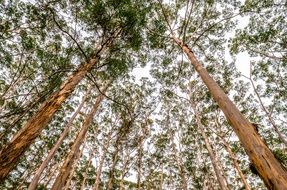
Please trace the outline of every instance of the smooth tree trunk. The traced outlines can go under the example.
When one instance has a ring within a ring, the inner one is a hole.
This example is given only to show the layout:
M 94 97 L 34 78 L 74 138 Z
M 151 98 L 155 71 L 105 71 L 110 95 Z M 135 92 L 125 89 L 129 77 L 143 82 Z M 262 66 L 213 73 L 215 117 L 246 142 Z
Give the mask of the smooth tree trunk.
M 179 171 L 182 183 L 182 190 L 188 190 L 188 186 L 186 177 L 185 172 L 184 166 L 182 161 L 180 153 L 176 147 L 175 145 L 176 145 L 173 141 L 173 150 L 176 152 L 174 152 L 175 154 L 177 166 Z
M 253 126 L 242 114 L 221 88 L 209 74 L 207 71 L 197 59 L 191 49 L 184 43 L 178 39 L 174 37 L 175 44 L 176 42 L 187 56 L 189 58 L 190 62 L 197 72 L 205 84 L 208 88 L 214 99 L 218 104 L 221 109 L 240 140 L 249 158 L 254 165 L 259 174 L 259 175 L 264 182 L 268 189 L 287 189 L 287 171 L 284 167 L 275 157 L 271 151 L 266 145 L 254 128 Z
M 103 151 L 101 156 L 100 157 L 99 164 L 97 170 L 96 177 L 93 189 L 95 190 L 99 190 L 100 185 L 100 181 L 101 177 L 102 169 L 104 162 L 107 152 L 110 142 L 112 135 L 112 131 L 110 131 L 106 142 L 104 146 L 103 147 Z
M 250 75 L 249 79 L 252 85 L 252 87 L 257 97 L 262 108 L 262 109 L 265 113 L 268 118 L 269 121 L 273 127 L 279 138 L 285 145 L 286 146 L 287 146 L 287 142 L 286 138 L 282 135 L 275 122 L 273 119 L 273 118 L 271 114 L 264 105 L 258 92 L 255 85 L 253 80 L 252 77 L 252 69 L 250 65 Z
M 228 142 L 223 138 L 222 139 L 227 151 L 229 154 L 233 162 L 233 164 L 239 175 L 243 183 L 246 190 L 251 190 L 251 188 L 248 182 L 247 181 L 245 176 L 240 168 L 239 163 L 238 165 L 237 159 L 235 155 L 232 151 Z
M 109 178 L 108 183 L 107 190 L 111 190 L 113 189 L 113 185 L 115 180 L 115 176 L 114 176 L 116 165 L 118 161 L 118 158 L 119 148 L 116 148 L 116 150 L 113 154 L 112 161 L 112 165 L 109 172 Z
M 126 157 L 125 155 L 125 159 L 123 161 L 122 171 L 121 174 L 120 185 L 119 190 L 123 190 L 124 188 L 124 179 L 127 173 L 127 169 L 130 159 L 130 153 L 128 153 Z
M 161 166 L 161 170 L 160 175 L 161 173 L 160 177 L 160 181 L 159 188 L 161 190 L 163 190 L 164 176 L 164 165 L 162 162 Z
M 225 140 L 224 136 L 216 133 L 217 135 L 222 141 L 229 155 L 229 156 L 232 160 L 234 167 L 238 173 L 246 190 L 251 190 L 251 188 L 245 176 L 240 168 L 239 164 L 237 160 L 236 156 L 231 149 L 230 146 L 229 142 L 226 140 Z M 218 120 L 218 118 L 216 118 L 215 121 L 216 126 L 219 130 L 221 127 L 221 126 Z
M 127 136 L 130 133 L 131 129 L 134 119 L 133 117 L 131 120 L 128 120 L 124 121 L 121 127 L 118 132 L 116 141 L 115 142 L 115 150 L 112 155 L 112 166 L 110 167 L 108 184 L 107 189 L 107 190 L 111 190 L 113 187 L 113 186 L 115 179 L 115 174 L 116 165 L 118 162 L 119 152 L 122 148 L 124 141 L 124 140 Z
M 73 123 L 75 119 L 80 112 L 88 96 L 89 94 L 90 96 L 90 88 L 86 93 L 84 97 L 82 99 L 80 104 L 77 109 L 69 120 L 59 138 L 53 147 L 49 152 L 47 156 L 39 167 L 35 173 L 33 178 L 28 188 L 28 190 L 35 190 L 37 187 L 38 182 L 43 171 L 46 168 L 50 161 L 54 156 L 57 150 L 58 150 L 66 136 L 70 130 L 70 129 L 73 125 Z
M 0 180 L 3 180 L 15 166 L 21 156 L 39 135 L 43 129 L 47 126 L 49 122 L 65 100 L 71 95 L 75 88 L 78 84 L 92 68 L 96 65 L 101 54 L 104 54 L 108 47 L 113 41 L 120 33 L 121 29 L 115 31 L 113 35 L 105 41 L 105 42 L 98 51 L 94 59 L 87 60 L 87 62 L 79 66 L 78 69 L 71 74 L 60 87 L 60 89 L 58 90 L 49 97 L 47 99 L 41 106 L 37 112 L 30 118 L 19 132 L 13 137 L 11 141 L 4 146 L 0 151 Z
M 59 173 L 53 185 L 52 190 L 61 190 L 65 185 L 67 181 L 67 179 L 72 168 L 74 162 L 77 156 L 77 154 L 81 145 L 82 144 L 87 132 L 89 127 L 91 124 L 93 120 L 93 118 L 105 95 L 101 94 L 99 95 L 98 95 L 92 109 L 88 114 L 86 117 L 84 122 L 79 133 L 76 138 L 74 143 L 64 163 L 61 168 Z M 110 80 L 101 92 L 105 93 L 107 89 L 110 84 Z
M 143 146 L 144 136 L 141 136 L 139 139 L 138 152 L 137 167 L 137 189 L 140 190 L 141 188 L 141 182 L 142 164 L 143 150 Z
M 221 169 L 218 163 L 218 160 L 214 152 L 207 136 L 204 130 L 204 128 L 201 122 L 201 119 L 196 107 L 194 103 L 192 101 L 191 103 L 196 119 L 197 126 L 198 128 L 200 133 L 204 140 L 205 144 L 206 147 L 212 164 L 216 175 L 217 180 L 221 189 L 222 190 L 229 190 L 225 179 L 223 175 L 223 171 Z
M 82 144 L 84 144 L 79 153 L 77 153 L 76 158 L 73 164 L 71 171 L 70 171 L 68 179 L 66 184 L 65 185 L 64 190 L 68 190 L 70 186 L 71 182 L 77 167 L 77 164 L 81 157 L 85 148 L 86 142 L 85 144 L 86 139 L 86 135 L 84 141 L 83 139 L 84 143 Z
M 87 177 L 88 170 L 91 164 L 91 163 L 93 156 L 93 151 L 91 150 L 89 154 L 89 157 L 87 166 L 85 170 L 85 172 L 83 178 L 83 179 L 80 190 L 84 190 Z

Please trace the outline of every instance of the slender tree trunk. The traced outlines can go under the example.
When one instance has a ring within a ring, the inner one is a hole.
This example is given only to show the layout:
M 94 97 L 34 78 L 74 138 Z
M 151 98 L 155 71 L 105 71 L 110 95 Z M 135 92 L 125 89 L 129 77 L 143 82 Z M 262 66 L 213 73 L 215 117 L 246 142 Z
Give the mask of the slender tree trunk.
M 138 154 L 137 167 L 137 189 L 140 190 L 141 188 L 141 178 L 142 164 L 143 148 L 143 146 L 144 136 L 141 136 L 139 140 Z
M 192 101 L 191 103 L 196 119 L 197 125 L 201 134 L 203 138 L 211 160 L 211 162 L 213 166 L 217 179 L 218 182 L 220 186 L 221 190 L 227 190 L 229 189 L 223 176 L 223 173 L 220 168 L 218 164 L 218 161 L 214 153 L 207 136 L 202 125 L 200 117 L 196 107 L 194 103 Z
M 273 127 L 279 138 L 285 145 L 286 147 L 287 145 L 287 141 L 283 135 L 281 133 L 272 117 L 272 116 L 269 111 L 268 111 L 264 105 L 258 92 L 255 86 L 254 82 L 252 78 L 252 68 L 250 64 L 250 77 L 249 79 L 252 85 L 252 87 L 258 99 L 263 111 L 264 111 L 267 116 L 269 121 Z
M 39 179 L 43 171 L 46 167 L 50 161 L 54 156 L 56 152 L 62 143 L 69 131 L 72 126 L 75 119 L 80 112 L 84 104 L 87 97 L 90 93 L 90 88 L 86 93 L 81 102 L 79 106 L 70 119 L 63 131 L 61 135 L 53 147 L 50 151 L 45 159 L 35 173 L 35 174 L 28 188 L 28 190 L 35 190 L 37 186 Z
M 40 180 L 39 181 L 40 185 L 41 183 L 41 181 L 46 179 L 47 179 L 46 182 L 44 181 L 43 182 L 45 188 L 47 188 L 47 187 L 52 179 L 55 173 L 56 174 L 58 170 L 59 169 L 62 162 L 57 162 L 56 164 L 51 167 L 50 171 L 47 172 L 46 176 Z
M 129 152 L 123 161 L 122 174 L 121 172 L 120 186 L 119 190 L 123 190 L 124 188 L 124 179 L 126 175 L 127 171 L 126 172 L 128 164 L 130 157 L 130 155 Z
M 180 175 L 182 182 L 182 188 L 183 190 L 187 190 L 188 188 L 187 182 L 184 170 L 184 167 L 181 159 L 180 154 L 175 146 L 175 144 L 173 141 L 173 148 L 175 152 L 177 165 L 180 173 Z
M 174 37 L 174 41 L 179 45 L 188 57 L 191 63 L 200 76 L 201 78 L 208 88 L 213 97 L 218 104 L 220 108 L 223 112 L 239 138 L 243 146 L 251 161 L 254 165 L 260 176 L 263 180 L 266 186 L 270 189 L 287 189 L 287 172 L 286 170 L 275 157 L 273 154 L 260 137 L 252 125 L 241 113 L 232 101 L 228 97 L 216 82 L 212 78 L 206 70 L 197 59 L 189 47 L 178 39 Z
M 85 137 L 89 127 L 93 120 L 93 118 L 100 104 L 104 97 L 104 96 L 105 95 L 101 94 L 96 98 L 96 101 L 92 109 L 86 118 L 78 135 L 77 136 L 75 141 L 61 169 L 60 168 L 60 172 L 57 177 L 56 180 L 53 185 L 52 190 L 60 190 L 65 186 L 69 173 L 71 170 L 77 154 L 82 143 Z M 108 83 L 104 88 L 102 92 L 105 93 L 107 89 L 110 84 L 110 82 L 108 82 Z
M 236 158 L 236 157 L 232 151 L 228 142 L 223 138 L 222 139 L 227 151 L 229 154 L 233 162 L 233 164 L 237 171 L 244 185 L 246 190 L 251 190 L 251 188 L 247 181 L 245 176 L 241 170 Z
M 113 186 L 114 182 L 114 178 L 115 178 L 114 174 L 116 165 L 118 160 L 118 155 L 119 149 L 118 147 L 114 153 L 113 157 L 112 161 L 113 160 L 111 168 L 109 174 L 109 178 L 108 183 L 107 190 L 111 190 Z
M 108 47 L 113 41 L 120 33 L 121 29 L 115 31 L 113 35 L 109 38 L 105 42 L 98 51 L 96 55 L 97 59 L 90 59 L 86 64 L 81 64 L 77 70 L 67 78 L 65 82 L 61 85 L 59 90 L 52 94 L 42 105 L 32 118 L 30 118 L 21 130 L 14 136 L 12 140 L 3 147 L 0 152 L 0 180 L 4 179 L 15 166 L 20 157 L 48 124 L 57 110 L 59 109 L 62 104 L 70 95 L 74 90 L 77 85 L 93 67 L 98 61 L 99 56 L 106 51 Z
M 68 190 L 70 186 L 70 184 L 74 175 L 77 165 L 77 163 L 80 159 L 82 155 L 85 148 L 86 142 L 85 144 L 86 138 L 86 137 L 85 135 L 83 142 L 83 146 L 80 152 L 81 153 L 77 153 L 76 158 L 73 164 L 71 171 L 69 172 L 69 176 L 66 184 L 64 188 L 64 190 Z
M 111 190 L 113 186 L 115 178 L 114 174 L 115 172 L 115 168 L 118 161 L 119 152 L 122 147 L 123 143 L 123 141 L 127 136 L 130 133 L 132 124 L 133 124 L 134 118 L 131 118 L 131 120 L 124 120 L 124 121 L 121 128 L 119 130 L 116 141 L 115 142 L 115 146 L 116 146 L 115 150 L 112 155 L 112 165 L 110 168 L 109 174 L 109 178 L 108 183 L 107 190 Z
M 246 190 L 251 190 L 251 188 L 247 181 L 245 176 L 240 168 L 239 163 L 237 161 L 236 155 L 233 153 L 230 147 L 230 144 L 225 140 L 224 136 L 221 135 L 216 133 L 217 135 L 222 141 L 229 155 L 232 160 L 234 167 L 238 173 L 244 185 Z M 220 123 L 219 122 L 217 117 L 216 116 L 215 123 L 218 129 L 222 128 L 221 127 Z
M 93 156 L 93 151 L 91 150 L 89 154 L 89 157 L 87 166 L 85 170 L 84 177 L 83 175 L 83 180 L 81 185 L 81 189 L 79 190 L 84 190 L 87 177 L 88 170 L 91 164 L 91 163 Z
M 162 162 L 161 167 L 161 173 L 160 180 L 159 189 L 162 190 L 163 190 L 164 176 L 164 166 Z
M 99 190 L 100 180 L 101 175 L 102 171 L 102 169 L 106 155 L 110 142 L 112 134 L 112 131 L 110 131 L 106 142 L 104 146 L 103 147 L 103 152 L 101 156 L 99 161 L 99 165 L 97 169 L 96 177 L 95 182 L 93 189 L 95 190 Z

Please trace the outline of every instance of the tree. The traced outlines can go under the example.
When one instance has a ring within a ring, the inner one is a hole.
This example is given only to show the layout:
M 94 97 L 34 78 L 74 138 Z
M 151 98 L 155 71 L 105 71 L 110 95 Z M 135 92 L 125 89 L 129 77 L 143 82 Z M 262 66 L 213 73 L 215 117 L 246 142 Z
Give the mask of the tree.
M 1 179 L 5 178 L 15 165 L 20 156 L 21 156 L 33 141 L 47 125 L 52 118 L 52 117 L 62 104 L 71 94 L 77 85 L 98 62 L 100 57 L 104 54 L 107 54 L 108 49 L 118 37 L 122 37 L 123 41 L 132 42 L 126 44 L 131 48 L 137 48 L 140 42 L 140 35 L 135 36 L 135 32 L 140 32 L 141 26 L 145 14 L 144 12 L 140 15 L 136 15 L 134 10 L 136 3 L 131 1 L 120 3 L 115 3 L 114 0 L 106 3 L 100 2 L 82 4 L 83 8 L 88 10 L 90 10 L 81 16 L 81 20 L 86 24 L 90 24 L 92 22 L 86 19 L 90 16 L 98 19 L 93 24 L 89 25 L 88 30 L 93 29 L 95 33 L 98 30 L 102 32 L 102 35 L 98 35 L 96 41 L 101 41 L 95 44 L 100 48 L 90 48 L 94 46 L 87 47 L 93 52 L 89 52 L 89 55 L 84 51 L 80 45 L 67 30 L 63 28 L 64 26 L 60 25 L 56 13 L 60 11 L 53 9 L 61 2 L 54 2 L 50 4 L 39 4 L 39 7 L 35 6 L 34 9 L 46 13 L 45 17 L 51 16 L 53 24 L 61 31 L 72 39 L 83 55 L 85 60 L 62 84 L 57 91 L 47 98 L 36 113 L 31 117 L 17 134 L 1 149 L 0 153 L 1 157 L 0 162 L 0 177 Z M 64 4 L 63 7 L 68 10 L 78 6 L 76 3 L 69 6 Z M 110 69 L 115 69 L 120 65 L 109 65 Z M 104 14 L 109 8 L 113 13 Z M 70 15 L 74 17 L 78 15 Z M 65 19 L 61 21 L 65 23 Z M 100 16 L 96 17 L 98 13 Z
M 260 176 L 263 180 L 267 187 L 271 189 L 273 188 L 282 189 L 287 186 L 287 173 L 285 169 L 281 164 L 275 157 L 256 131 L 253 126 L 242 114 L 222 89 L 210 75 L 200 62 L 199 62 L 191 48 L 187 44 L 185 37 L 188 33 L 175 33 L 170 23 L 169 19 L 169 15 L 167 15 L 163 3 L 159 1 L 159 5 L 161 12 L 163 16 L 158 16 L 163 18 L 171 35 L 170 37 L 178 46 L 185 54 L 188 58 L 191 64 L 197 72 L 209 90 L 214 99 L 218 104 L 221 109 L 224 113 L 228 121 L 233 128 L 235 132 L 239 138 L 244 148 L 250 159 L 254 165 Z M 223 20 L 229 19 L 227 18 L 217 21 L 213 17 L 215 24 L 209 24 L 211 20 L 207 20 L 209 27 L 204 30 L 203 34 L 198 36 L 198 38 L 202 37 L 204 33 L 207 33 Z M 208 2 L 210 7 L 215 6 L 215 2 Z M 183 36 L 183 39 L 181 41 L 177 36 L 178 34 Z M 197 39 L 193 40 L 193 44 L 199 43 Z M 188 27 L 184 22 L 182 28 Z M 174 23 L 177 21 L 171 21 Z M 214 14 L 219 14 L 215 12 Z M 211 15 L 212 13 L 208 14 Z

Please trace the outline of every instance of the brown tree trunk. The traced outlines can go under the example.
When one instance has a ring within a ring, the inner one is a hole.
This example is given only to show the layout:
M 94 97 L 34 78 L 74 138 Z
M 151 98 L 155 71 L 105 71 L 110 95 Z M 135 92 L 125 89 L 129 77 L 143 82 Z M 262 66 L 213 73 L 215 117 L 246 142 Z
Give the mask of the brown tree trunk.
M 120 33 L 121 29 L 115 31 L 113 35 L 109 38 L 105 42 L 98 51 L 96 55 L 97 59 L 91 59 L 86 63 L 80 65 L 76 71 L 67 78 L 65 82 L 61 85 L 59 90 L 52 94 L 42 105 L 32 118 L 30 118 L 21 130 L 14 136 L 12 140 L 3 147 L 0 152 L 0 180 L 4 179 L 14 167 L 21 156 L 35 139 L 48 124 L 57 110 L 59 109 L 62 104 L 70 95 L 74 90 L 78 83 L 79 83 L 98 61 L 99 56 L 106 51 L 108 47 L 113 41 Z
M 196 117 L 196 119 L 197 125 L 202 136 L 204 140 L 206 147 L 208 151 L 208 153 L 216 175 L 218 183 L 219 183 L 221 190 L 229 190 L 228 185 L 227 187 L 226 181 L 224 178 L 223 173 L 220 168 L 218 164 L 218 161 L 214 153 L 207 136 L 204 130 L 204 128 L 201 122 L 201 119 L 198 112 L 197 113 L 197 109 L 194 103 L 191 100 L 191 103 L 194 113 Z
M 96 177 L 95 182 L 93 189 L 95 190 L 99 190 L 100 180 L 101 175 L 102 171 L 102 169 L 106 155 L 110 142 L 112 135 L 112 131 L 110 131 L 106 142 L 104 146 L 103 147 L 103 152 L 101 156 L 99 161 L 99 165 L 97 169 Z
M 104 97 L 104 96 L 105 95 L 101 94 L 96 98 L 96 101 L 92 109 L 88 115 L 87 115 L 85 120 L 79 133 L 77 136 L 75 141 L 61 169 L 60 168 L 60 172 L 57 177 L 56 180 L 53 185 L 52 190 L 61 190 L 65 185 L 70 171 L 71 171 L 73 164 L 75 160 L 81 144 L 82 144 L 83 140 L 85 137 L 89 127 L 93 120 L 93 118 L 100 104 Z M 102 92 L 105 93 L 107 89 L 110 84 L 110 82 L 108 82 L 108 83 L 105 87 Z
M 241 113 L 232 101 L 228 97 L 216 82 L 212 78 L 206 70 L 202 65 L 197 59 L 189 47 L 178 39 L 174 37 L 174 41 L 178 44 L 188 57 L 192 65 L 198 73 L 205 84 L 208 88 L 213 97 L 218 104 L 220 108 L 223 112 L 239 138 L 245 150 L 265 184 L 269 189 L 287 189 L 287 171 L 274 156 L 273 154 L 260 137 L 252 125 Z
M 90 95 L 90 88 L 86 93 L 81 102 L 79 106 L 70 119 L 63 131 L 61 135 L 53 147 L 50 151 L 45 159 L 39 167 L 35 173 L 35 174 L 28 188 L 28 190 L 35 190 L 37 186 L 39 179 L 43 171 L 46 167 L 50 161 L 54 156 L 56 152 L 60 146 L 73 125 L 73 123 L 75 119 L 80 112 L 83 106 L 88 95 Z

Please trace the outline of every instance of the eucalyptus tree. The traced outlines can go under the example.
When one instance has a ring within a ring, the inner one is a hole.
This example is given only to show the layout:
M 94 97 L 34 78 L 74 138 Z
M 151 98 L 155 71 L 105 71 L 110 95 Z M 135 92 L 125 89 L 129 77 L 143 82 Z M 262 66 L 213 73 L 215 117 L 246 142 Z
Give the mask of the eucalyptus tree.
M 116 58 L 105 64 L 112 68 L 124 67 L 124 59 L 128 57 L 123 55 L 129 51 L 126 49 L 137 50 L 141 42 L 141 29 L 145 21 L 145 7 L 146 3 L 142 1 L 112 1 L 99 2 L 92 2 L 88 1 L 82 2 L 78 2 L 70 1 L 65 3 L 61 1 L 29 3 L 21 3 L 25 8 L 33 10 L 26 16 L 24 13 L 23 20 L 29 21 L 29 16 L 39 22 L 43 28 L 50 27 L 55 30 L 62 33 L 61 38 L 64 34 L 67 40 L 72 40 L 74 44 L 67 47 L 63 40 L 59 46 L 65 50 L 71 49 L 74 45 L 81 54 L 73 56 L 68 62 L 77 68 L 67 76 L 62 84 L 51 94 L 34 114 L 8 143 L 1 149 L 0 153 L 1 157 L 0 162 L 0 178 L 4 179 L 14 167 L 21 156 L 52 118 L 55 113 L 66 99 L 71 95 L 77 85 L 86 75 L 90 71 L 95 68 L 100 68 L 104 66 L 99 64 L 99 61 L 102 56 L 107 56 L 108 52 L 113 52 L 114 56 L 119 49 L 118 55 L 122 55 L 117 62 Z M 76 26 L 79 24 L 81 30 L 73 29 L 70 22 L 74 22 Z M 85 10 L 85 11 L 78 15 L 78 10 Z M 70 19 L 65 19 L 66 15 L 67 13 Z M 112 62 L 119 63 L 111 65 Z M 36 20 L 34 15 L 29 14 L 36 14 Z M 74 36 L 78 36 L 77 40 Z M 12 6 L 19 6 L 16 4 Z
M 168 42 L 175 43 L 186 56 L 192 66 L 199 75 L 207 87 L 210 93 L 221 109 L 240 140 L 247 154 L 266 185 L 270 189 L 283 189 L 287 187 L 287 173 L 284 167 L 275 157 L 271 151 L 264 142 L 253 126 L 239 110 L 209 73 L 196 56 L 198 51 L 209 52 L 216 52 L 216 48 L 221 49 L 220 44 L 224 42 L 224 34 L 232 25 L 230 19 L 240 14 L 239 10 L 235 9 L 233 5 L 239 6 L 238 2 L 231 2 L 231 3 L 216 1 L 218 2 L 210 1 L 202 2 L 188 1 L 186 5 L 178 1 L 170 1 L 166 3 L 159 1 L 155 4 L 157 12 L 150 31 L 159 33 L 157 40 L 158 45 L 163 43 L 162 39 L 169 39 Z M 180 16 L 180 10 L 187 9 L 185 17 Z M 150 36 L 155 38 L 156 34 Z M 167 38 L 163 37 L 168 34 Z M 160 24 L 157 23 L 160 19 Z M 208 47 L 205 45 L 209 43 Z
M 286 131 L 283 126 L 286 126 L 286 80 L 283 79 L 287 77 L 286 62 L 287 58 L 286 47 L 286 24 L 286 3 L 278 1 L 247 1 L 241 9 L 249 12 L 243 15 L 249 19 L 248 25 L 244 28 L 236 31 L 236 35 L 232 42 L 231 51 L 235 54 L 242 52 L 247 51 L 250 57 L 250 76 L 246 76 L 250 80 L 253 89 L 264 115 L 264 119 L 267 125 L 271 125 L 282 143 L 287 144 Z

